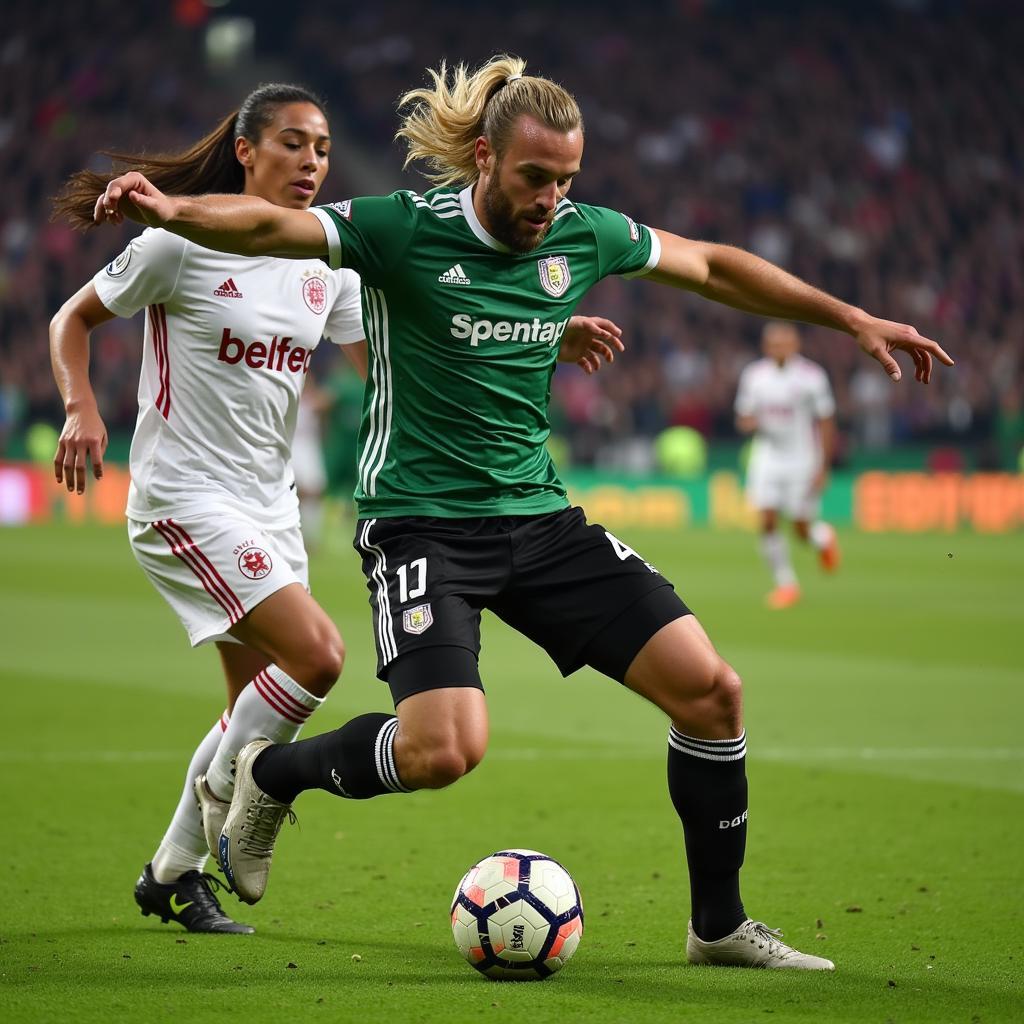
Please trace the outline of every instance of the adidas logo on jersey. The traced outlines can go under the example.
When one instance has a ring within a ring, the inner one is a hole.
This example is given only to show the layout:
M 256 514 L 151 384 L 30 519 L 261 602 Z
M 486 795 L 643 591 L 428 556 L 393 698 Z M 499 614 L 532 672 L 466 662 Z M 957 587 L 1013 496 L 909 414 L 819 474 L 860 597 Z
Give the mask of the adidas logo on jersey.
M 242 294 L 237 288 L 232 278 L 229 277 L 219 288 L 215 289 L 213 293 L 215 297 L 243 298 Z
M 471 281 L 465 274 L 460 264 L 456 264 L 438 277 L 438 281 L 443 284 L 471 285 Z

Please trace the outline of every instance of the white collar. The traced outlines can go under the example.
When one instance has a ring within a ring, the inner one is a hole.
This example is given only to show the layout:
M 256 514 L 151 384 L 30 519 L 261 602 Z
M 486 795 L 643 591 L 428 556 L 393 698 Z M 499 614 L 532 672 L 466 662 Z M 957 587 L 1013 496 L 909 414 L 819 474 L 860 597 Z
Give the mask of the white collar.
M 492 236 L 482 225 L 475 211 L 473 200 L 473 185 L 468 185 L 459 194 L 459 201 L 467 222 L 474 235 L 492 249 L 502 253 L 513 253 L 512 249 Z

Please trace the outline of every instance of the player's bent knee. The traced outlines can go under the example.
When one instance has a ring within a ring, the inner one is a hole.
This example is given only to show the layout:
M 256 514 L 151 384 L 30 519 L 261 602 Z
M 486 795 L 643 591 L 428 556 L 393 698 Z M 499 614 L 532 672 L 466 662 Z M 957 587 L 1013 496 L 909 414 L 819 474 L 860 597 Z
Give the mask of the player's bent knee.
M 294 674 L 297 681 L 317 696 L 326 696 L 340 675 L 344 664 L 345 650 L 343 641 L 333 626 L 331 630 L 321 631 L 302 644 L 302 654 L 295 659 Z
M 452 745 L 421 752 L 418 756 L 410 759 L 412 764 L 407 767 L 399 765 L 403 781 L 418 788 L 438 789 L 447 787 L 460 779 L 479 764 L 483 756 L 483 749 L 477 749 L 472 745 L 464 748 L 457 745 Z
M 345 653 L 343 642 L 339 636 L 324 644 L 318 652 L 316 666 L 318 678 L 324 687 L 329 690 L 338 679 L 343 669 Z
M 698 735 L 706 735 L 705 730 L 710 730 L 716 737 L 727 738 L 738 735 L 742 727 L 742 682 L 737 672 L 723 660 L 719 658 L 716 664 L 708 667 L 706 676 L 702 673 L 699 679 L 690 678 L 685 692 L 663 703 L 662 707 L 681 731 L 696 730 Z
M 723 660 L 716 677 L 713 693 L 718 714 L 725 720 L 733 722 L 738 726 L 742 717 L 742 680 L 736 671 Z

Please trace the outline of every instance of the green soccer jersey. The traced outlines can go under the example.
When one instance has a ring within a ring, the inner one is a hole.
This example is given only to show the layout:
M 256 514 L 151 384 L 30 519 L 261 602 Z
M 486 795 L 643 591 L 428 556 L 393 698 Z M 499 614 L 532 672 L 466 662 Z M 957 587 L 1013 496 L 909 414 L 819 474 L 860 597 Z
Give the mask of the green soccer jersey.
M 330 267 L 349 267 L 361 275 L 364 325 L 369 349 L 369 370 L 360 429 L 356 499 L 360 517 L 426 516 L 455 517 L 535 514 L 559 510 L 569 503 L 545 445 L 549 434 L 548 407 L 560 341 L 577 304 L 593 284 L 609 274 L 641 275 L 656 265 L 661 250 L 655 233 L 615 211 L 561 200 L 548 235 L 536 250 L 516 254 L 487 233 L 474 212 L 471 190 L 434 189 L 422 196 L 407 190 L 384 197 L 363 197 L 315 209 L 327 235 Z

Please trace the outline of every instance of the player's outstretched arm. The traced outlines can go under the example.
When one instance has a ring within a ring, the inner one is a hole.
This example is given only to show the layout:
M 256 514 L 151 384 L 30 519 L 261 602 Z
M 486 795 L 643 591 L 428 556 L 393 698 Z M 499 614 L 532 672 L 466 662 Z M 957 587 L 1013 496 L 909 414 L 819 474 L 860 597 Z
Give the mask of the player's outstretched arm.
M 66 420 L 60 436 L 54 459 L 55 480 L 64 483 L 68 490 L 83 494 L 86 485 L 87 463 L 91 460 L 94 477 L 98 480 L 103 476 L 103 460 L 108 441 L 108 435 L 89 379 L 89 333 L 97 325 L 113 318 L 113 314 L 101 302 L 93 284 L 89 282 L 67 301 L 53 318 L 50 325 L 50 348 L 53 373 L 66 410 Z
M 621 340 L 622 331 L 614 322 L 602 317 L 573 316 L 568 324 L 559 348 L 558 361 L 577 363 L 588 375 L 600 370 L 602 360 L 610 364 L 614 361 L 616 351 L 623 352 L 625 347 Z
M 207 248 L 243 255 L 265 255 L 305 259 L 329 255 L 327 241 L 320 222 L 313 213 L 276 206 L 258 197 L 232 194 L 195 197 L 166 196 L 139 172 L 129 172 L 110 181 L 105 191 L 97 200 L 94 215 L 95 223 L 121 223 L 126 217 L 154 227 L 161 227 Z
M 930 382 L 933 359 L 951 367 L 953 361 L 937 342 L 923 337 L 911 326 L 877 318 L 820 290 L 753 254 L 734 247 L 689 240 L 658 230 L 662 250 L 658 266 L 647 275 L 648 279 L 694 291 L 712 300 L 767 317 L 818 324 L 851 334 L 865 352 L 879 361 L 894 381 L 901 380 L 901 371 L 891 352 L 897 349 L 908 351 L 915 363 L 915 379 L 924 383 Z

